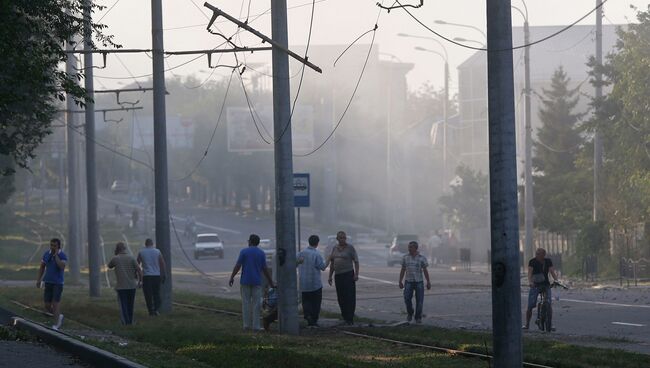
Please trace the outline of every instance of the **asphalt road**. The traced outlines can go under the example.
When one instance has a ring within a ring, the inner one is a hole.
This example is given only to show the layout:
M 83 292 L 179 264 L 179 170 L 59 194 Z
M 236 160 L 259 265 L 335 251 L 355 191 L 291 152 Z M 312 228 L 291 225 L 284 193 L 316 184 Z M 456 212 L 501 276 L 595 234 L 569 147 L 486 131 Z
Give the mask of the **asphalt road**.
M 255 233 L 264 238 L 274 238 L 274 220 L 266 216 L 254 216 L 221 209 L 203 208 L 184 202 L 171 202 L 170 206 L 180 243 L 174 242 L 172 249 L 175 278 L 181 285 L 217 295 L 237 298 L 239 294 L 238 288 L 227 288 L 227 281 L 239 251 L 245 246 L 249 233 Z M 554 324 L 557 330 L 550 335 L 536 331 L 534 323 L 526 335 L 541 338 L 551 337 L 572 342 L 607 347 L 617 347 L 650 354 L 650 287 L 620 288 L 615 285 L 605 285 L 589 286 L 576 284 L 569 290 L 553 290 Z M 449 267 L 430 267 L 433 288 L 425 293 L 423 323 L 444 327 L 483 330 L 491 330 L 492 323 L 490 277 L 485 264 L 474 265 L 472 272 L 453 270 Z M 357 315 L 389 321 L 404 321 L 406 316 L 402 293 L 397 284 L 399 267 L 386 267 L 386 249 L 384 244 L 355 244 L 360 258 L 360 279 L 357 286 Z M 182 236 L 184 219 L 191 214 L 196 218 L 199 232 L 216 232 L 223 239 L 225 247 L 225 258 L 209 257 L 194 260 L 191 241 Z M 338 311 L 334 287 L 326 285 L 327 271 L 323 275 L 324 286 L 323 309 Z M 329 234 L 323 234 L 312 228 L 304 225 L 301 237 L 304 243 L 310 233 L 316 233 L 324 240 Z M 527 288 L 523 287 L 521 300 L 523 317 L 527 299 Z M 196 278 L 196 268 L 210 277 Z M 171 239 L 176 240 L 176 235 L 172 229 Z

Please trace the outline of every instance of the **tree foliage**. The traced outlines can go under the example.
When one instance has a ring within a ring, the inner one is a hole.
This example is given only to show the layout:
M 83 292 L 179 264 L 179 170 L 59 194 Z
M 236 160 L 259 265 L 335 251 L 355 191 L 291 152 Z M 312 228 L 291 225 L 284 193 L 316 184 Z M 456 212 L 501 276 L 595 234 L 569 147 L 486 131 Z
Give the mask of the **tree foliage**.
M 446 217 L 454 229 L 465 230 L 484 228 L 488 226 L 488 183 L 487 176 L 481 172 L 476 172 L 467 166 L 461 165 L 456 170 L 456 184 L 451 187 L 451 193 L 441 196 L 439 200 L 441 207 L 441 211 Z
M 590 128 L 597 128 L 602 135 L 605 155 L 603 166 L 603 192 L 605 196 L 602 211 L 608 223 L 616 227 L 628 227 L 640 222 L 648 222 L 650 213 L 650 105 L 647 100 L 650 95 L 650 28 L 650 5 L 646 11 L 637 12 L 638 24 L 629 24 L 627 28 L 618 30 L 618 40 L 614 52 L 610 54 L 602 68 L 604 84 L 611 86 L 611 92 L 600 101 L 594 101 L 595 114 L 590 124 Z M 591 65 L 597 70 L 594 61 Z
M 34 150 L 51 131 L 50 126 L 60 101 L 65 100 L 65 94 L 69 93 L 77 104 L 83 104 L 86 92 L 77 84 L 82 77 L 80 71 L 71 75 L 58 68 L 59 64 L 66 61 L 67 56 L 62 48 L 65 42 L 83 31 L 84 25 L 89 23 L 82 17 L 84 0 L 15 0 L 0 2 L 0 21 L 3 29 L 0 33 L 0 121 L 0 154 L 10 156 L 18 166 L 25 167 Z M 103 34 L 104 25 L 92 24 L 95 39 L 105 46 L 109 45 L 116 47 L 111 37 Z M 14 173 L 14 168 L 7 166 L 2 166 L 0 171 L 3 175 Z M 101 6 L 92 6 L 93 10 L 101 9 Z
M 590 192 L 589 188 L 590 174 L 579 166 L 577 160 L 584 143 L 578 124 L 582 114 L 574 112 L 579 99 L 578 90 L 569 88 L 570 80 L 560 66 L 553 74 L 550 90 L 543 89 L 539 114 L 542 124 L 534 144 L 534 156 L 533 160 L 534 176 L 533 188 L 534 194 L 535 216 L 539 227 L 555 232 L 564 233 L 577 229 L 579 225 L 589 217 Z

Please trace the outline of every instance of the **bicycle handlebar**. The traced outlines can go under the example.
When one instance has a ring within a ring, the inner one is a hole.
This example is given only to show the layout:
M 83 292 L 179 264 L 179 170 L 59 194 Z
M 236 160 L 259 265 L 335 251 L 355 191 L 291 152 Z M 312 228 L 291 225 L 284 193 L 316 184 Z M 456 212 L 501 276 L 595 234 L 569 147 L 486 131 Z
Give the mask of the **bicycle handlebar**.
M 569 287 L 557 281 L 555 281 L 549 286 L 552 288 L 556 287 L 560 287 L 566 290 L 570 289 L 569 288 Z

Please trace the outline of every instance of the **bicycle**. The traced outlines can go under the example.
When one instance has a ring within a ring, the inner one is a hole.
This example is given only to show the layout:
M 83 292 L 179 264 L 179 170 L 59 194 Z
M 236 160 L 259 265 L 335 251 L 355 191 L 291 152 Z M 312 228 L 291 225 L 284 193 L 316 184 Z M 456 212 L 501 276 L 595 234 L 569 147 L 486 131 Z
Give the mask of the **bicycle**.
M 553 330 L 552 325 L 552 307 L 550 302 L 547 297 L 548 288 L 561 287 L 565 290 L 569 288 L 555 280 L 550 286 L 542 285 L 536 285 L 539 290 L 537 309 L 537 318 L 535 322 L 538 327 L 541 331 L 551 332 Z

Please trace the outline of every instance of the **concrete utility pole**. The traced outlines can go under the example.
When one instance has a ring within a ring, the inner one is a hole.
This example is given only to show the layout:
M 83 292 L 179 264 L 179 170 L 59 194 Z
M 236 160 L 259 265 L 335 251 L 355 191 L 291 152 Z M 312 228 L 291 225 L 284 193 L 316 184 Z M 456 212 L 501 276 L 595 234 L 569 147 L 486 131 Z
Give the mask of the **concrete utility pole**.
M 161 312 L 172 312 L 172 270 L 169 218 L 167 150 L 166 133 L 165 84 L 164 65 L 162 0 L 152 0 L 152 29 L 153 78 L 154 140 L 155 192 L 155 225 L 156 245 L 161 252 L 166 263 L 166 280 L 161 289 Z
M 72 112 L 75 108 L 75 104 L 72 95 L 66 93 L 66 107 L 68 112 L 66 112 L 67 138 L 68 204 L 68 244 L 66 244 L 69 261 L 70 278 L 72 283 L 80 283 L 80 242 L 78 216 L 79 206 L 79 194 L 76 159 L 76 149 L 75 128 L 76 120 Z M 70 75 L 76 74 L 75 67 L 76 62 L 74 54 L 69 54 L 66 63 L 66 73 Z M 72 50 L 71 38 L 66 44 L 66 50 Z
M 277 248 L 276 266 L 279 297 L 278 313 L 280 332 L 288 334 L 297 335 L 299 331 L 297 296 L 295 224 L 293 189 L 292 136 L 292 129 L 290 123 L 291 115 L 288 53 L 274 46 L 272 53 L 273 81 L 273 90 L 274 136 L 276 140 L 274 147 L 276 212 L 275 212 Z M 286 0 L 271 0 L 272 30 L 272 39 L 286 49 L 288 45 L 287 16 L 287 7 Z
M 89 296 L 98 298 L 101 294 L 101 273 L 99 226 L 97 218 L 97 192 L 95 150 L 95 121 L 93 71 L 93 53 L 85 53 L 84 60 L 85 86 L 87 97 L 85 108 L 86 130 L 85 128 L 86 144 L 86 167 L 87 201 L 88 255 L 89 279 Z M 85 21 L 84 30 L 84 49 L 88 50 L 92 50 L 92 26 L 91 28 L 92 17 L 91 12 L 92 0 L 85 0 L 84 4 L 83 15 Z
M 594 137 L 594 160 L 593 175 L 594 173 L 593 184 L 594 191 L 593 196 L 593 221 L 598 221 L 600 218 L 600 209 L 601 175 L 603 155 L 603 147 L 600 132 L 596 129 Z M 602 25 L 603 11 L 602 0 L 596 0 L 596 43 L 595 58 L 596 62 L 595 81 L 595 100 L 600 105 L 602 98 L 602 74 L 599 69 L 602 65 Z
M 488 77 L 490 205 L 491 213 L 492 295 L 492 309 L 494 366 L 501 368 L 520 368 L 522 364 L 521 306 L 519 261 L 516 150 L 516 140 L 514 110 L 514 96 L 511 19 L 511 0 L 490 0 L 486 2 L 487 14 Z
M 447 189 L 448 183 L 448 152 L 447 132 L 448 126 L 449 104 L 449 77 L 450 79 L 449 70 L 448 59 L 449 58 L 445 57 L 444 70 L 444 94 L 443 117 L 443 168 L 442 172 L 443 180 L 443 186 L 441 189 L 441 195 Z

